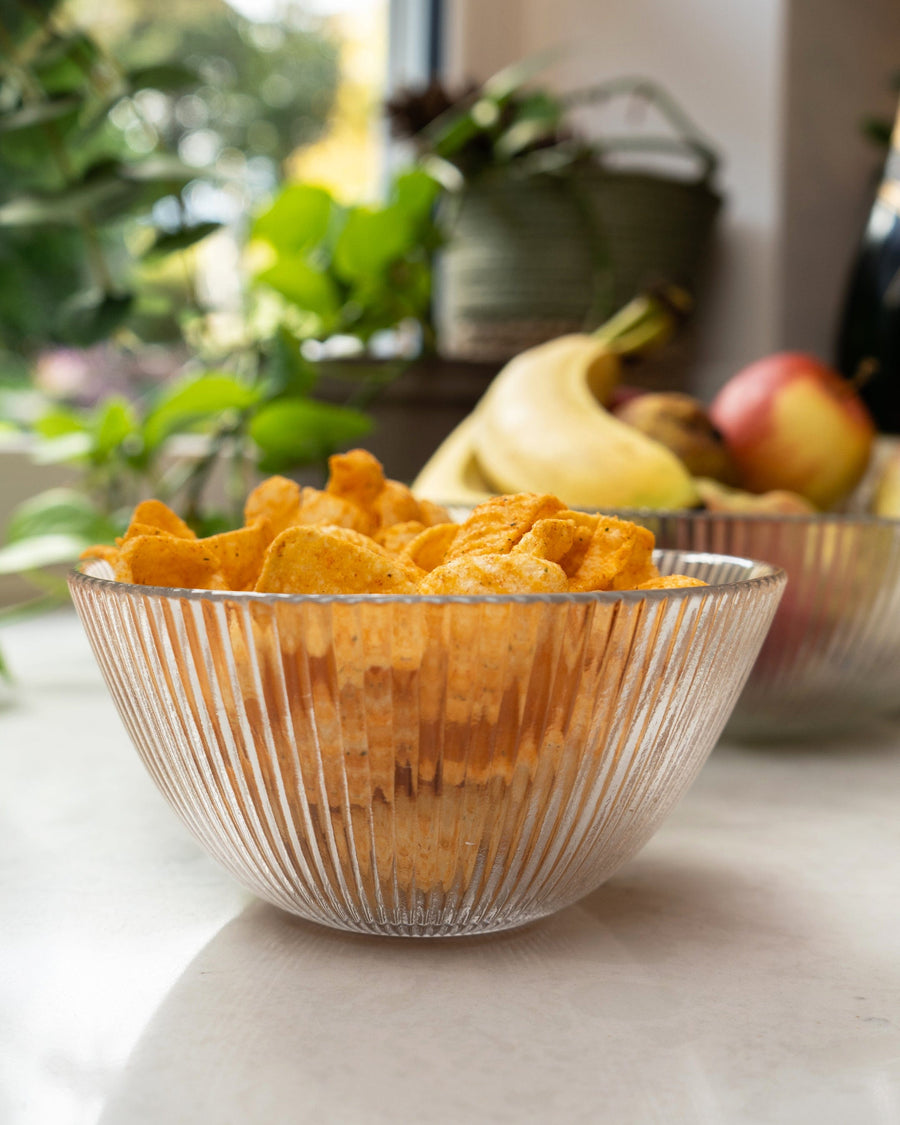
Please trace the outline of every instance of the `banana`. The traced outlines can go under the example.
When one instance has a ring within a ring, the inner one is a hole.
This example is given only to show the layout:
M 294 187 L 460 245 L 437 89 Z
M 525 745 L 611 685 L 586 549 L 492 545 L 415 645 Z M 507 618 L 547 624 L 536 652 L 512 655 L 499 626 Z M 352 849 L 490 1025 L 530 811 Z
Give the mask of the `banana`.
M 575 334 L 560 337 L 521 353 L 501 369 L 471 415 L 445 440 L 412 484 L 415 494 L 445 503 L 475 503 L 497 492 L 553 492 L 573 507 L 686 507 L 699 502 L 692 477 L 680 459 L 660 443 L 614 417 L 604 407 L 620 377 L 620 355 L 648 350 L 672 329 L 672 316 L 668 307 L 649 297 L 639 297 L 593 335 Z
M 591 388 L 599 369 L 618 371 L 618 358 L 606 351 L 604 341 L 580 335 L 559 338 L 521 354 L 510 362 L 495 379 L 476 409 L 472 440 L 477 461 L 486 479 L 498 490 L 552 492 L 574 507 L 685 507 L 697 503 L 696 488 L 682 461 L 662 444 L 615 418 L 601 405 Z

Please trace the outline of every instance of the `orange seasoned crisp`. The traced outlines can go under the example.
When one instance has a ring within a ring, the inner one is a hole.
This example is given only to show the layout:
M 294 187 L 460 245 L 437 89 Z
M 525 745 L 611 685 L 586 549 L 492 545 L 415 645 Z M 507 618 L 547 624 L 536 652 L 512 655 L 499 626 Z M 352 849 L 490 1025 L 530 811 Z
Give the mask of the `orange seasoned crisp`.
M 418 573 L 381 549 L 372 541 L 360 542 L 364 537 L 345 528 L 298 526 L 287 529 L 276 539 L 267 552 L 255 589 L 260 592 L 313 594 L 344 593 L 415 593 Z
M 248 496 L 244 510 L 245 524 L 249 526 L 256 524 L 266 526 L 273 538 L 286 528 L 293 525 L 297 520 L 300 507 L 301 491 L 298 483 L 280 476 L 273 476 L 260 483 Z
M 554 562 L 525 553 L 505 553 L 476 554 L 454 558 L 431 571 L 418 585 L 418 592 L 425 594 L 462 595 L 503 594 L 512 591 L 523 593 L 560 593 L 568 591 L 568 582 L 564 571 Z
M 459 533 L 447 553 L 447 560 L 470 554 L 505 553 L 512 549 L 538 520 L 555 515 L 565 507 L 555 496 L 524 493 L 497 497 L 477 505 L 463 524 Z
M 151 586 L 296 594 L 453 594 L 555 593 L 634 589 L 676 589 L 703 583 L 684 576 L 661 577 L 652 561 L 654 538 L 647 529 L 614 517 L 569 510 L 553 495 L 527 493 L 496 497 L 478 505 L 462 523 L 453 523 L 444 509 L 428 501 L 419 501 L 403 483 L 386 479 L 379 461 L 362 449 L 330 458 L 330 478 L 322 491 L 276 475 L 260 483 L 247 497 L 244 527 L 200 539 L 176 513 L 156 499 L 138 504 L 128 529 L 115 545 L 90 547 L 82 557 L 107 560 L 119 581 Z
M 402 555 L 425 571 L 431 571 L 445 560 L 449 548 L 460 531 L 460 525 L 451 523 L 438 523 L 427 527 L 402 549 Z
M 177 538 L 196 539 L 196 535 L 182 519 L 162 502 L 154 499 L 149 499 L 139 503 L 135 509 L 123 540 L 126 541 L 139 535 L 167 534 Z
M 166 534 L 153 535 L 139 535 L 125 541 L 113 563 L 116 580 L 140 585 L 203 589 L 228 589 L 221 574 L 219 555 L 203 540 L 181 538 Z

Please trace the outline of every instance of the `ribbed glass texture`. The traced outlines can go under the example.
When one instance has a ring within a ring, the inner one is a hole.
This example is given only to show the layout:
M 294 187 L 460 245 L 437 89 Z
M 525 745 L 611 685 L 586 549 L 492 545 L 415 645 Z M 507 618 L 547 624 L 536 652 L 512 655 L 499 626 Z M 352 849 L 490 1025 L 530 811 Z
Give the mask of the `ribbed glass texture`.
M 729 725 L 729 733 L 765 739 L 822 734 L 861 727 L 868 719 L 900 711 L 900 520 L 835 515 L 777 516 L 679 512 L 665 513 L 627 512 L 628 517 L 651 527 L 662 547 L 694 551 L 722 552 L 766 560 L 786 570 L 789 584 L 771 629 Z
M 670 592 L 465 598 L 308 597 L 153 590 L 76 574 L 70 580 L 75 603 L 125 725 L 161 791 L 204 847 L 260 897 L 312 920 L 355 931 L 431 937 L 505 929 L 560 909 L 598 885 L 645 842 L 693 779 L 721 730 L 765 635 L 783 587 L 783 574 L 760 563 L 661 553 L 661 567 L 725 584 Z

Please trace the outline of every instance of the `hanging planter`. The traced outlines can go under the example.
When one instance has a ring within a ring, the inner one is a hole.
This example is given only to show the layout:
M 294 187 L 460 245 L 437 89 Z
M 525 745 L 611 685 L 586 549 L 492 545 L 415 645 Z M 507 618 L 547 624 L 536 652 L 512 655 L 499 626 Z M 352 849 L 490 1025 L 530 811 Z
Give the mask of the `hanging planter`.
M 444 356 L 472 361 L 503 362 L 525 348 L 563 333 L 596 326 L 647 285 L 664 280 L 696 293 L 721 200 L 714 184 L 718 156 L 695 125 L 661 88 L 645 80 L 619 79 L 561 99 L 519 90 L 524 71 L 494 78 L 463 107 L 454 106 L 416 136 L 425 160 L 451 166 L 456 178 L 441 207 L 447 242 L 438 259 L 436 315 L 439 347 Z M 659 115 L 667 129 L 661 136 L 633 133 L 604 138 L 590 145 L 578 141 L 564 122 L 573 107 L 624 98 L 636 100 Z M 648 170 L 643 164 L 666 157 L 667 168 Z M 672 158 L 689 169 L 686 175 L 675 174 L 669 167 Z M 680 382 L 677 371 L 667 381 Z

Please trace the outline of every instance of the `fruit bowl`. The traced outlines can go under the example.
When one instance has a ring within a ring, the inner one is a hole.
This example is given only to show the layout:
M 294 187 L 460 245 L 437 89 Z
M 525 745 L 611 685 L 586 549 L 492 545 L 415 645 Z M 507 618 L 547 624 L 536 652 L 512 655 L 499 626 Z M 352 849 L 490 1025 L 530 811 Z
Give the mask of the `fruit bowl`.
M 655 557 L 661 571 L 703 578 L 709 587 L 585 594 L 451 596 L 287 595 L 178 590 L 129 585 L 98 577 L 99 562 L 70 577 L 73 599 L 115 702 L 144 762 L 162 793 L 207 851 L 259 896 L 304 918 L 344 929 L 389 935 L 440 936 L 503 930 L 558 910 L 592 890 L 643 845 L 692 781 L 721 731 L 769 627 L 786 579 L 777 568 L 745 559 L 661 551 Z
M 680 550 L 721 552 L 764 559 L 787 571 L 788 585 L 775 619 L 729 725 L 729 732 L 752 738 L 807 736 L 858 728 L 869 719 L 900 710 L 900 521 L 857 514 L 775 515 L 694 511 L 624 511 L 617 513 L 651 528 L 660 546 Z

